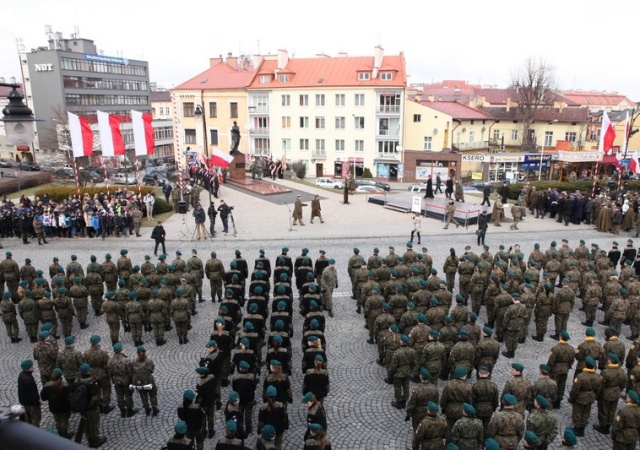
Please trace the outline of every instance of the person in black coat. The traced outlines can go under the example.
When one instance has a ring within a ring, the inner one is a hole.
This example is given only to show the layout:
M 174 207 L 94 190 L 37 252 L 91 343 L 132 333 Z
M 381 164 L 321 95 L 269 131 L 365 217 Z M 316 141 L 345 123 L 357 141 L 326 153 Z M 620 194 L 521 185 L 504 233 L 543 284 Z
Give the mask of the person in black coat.
M 426 185 L 426 190 L 424 198 L 434 198 L 433 187 L 432 180 L 431 176 L 429 176 Z
M 69 419 L 71 414 L 70 397 L 70 387 L 62 376 L 64 372 L 59 368 L 55 368 L 52 373 L 52 379 L 44 385 L 39 397 L 44 401 L 48 401 L 49 405 L 49 410 L 52 414 L 54 418 L 56 429 L 60 436 L 70 438 L 73 436 L 69 432 Z
M 507 202 L 509 195 L 509 187 L 507 182 L 504 182 L 504 183 L 499 192 L 503 206 L 507 204 Z
M 483 200 L 480 206 L 484 206 L 486 201 L 487 207 L 491 207 L 490 199 L 489 198 L 492 190 L 491 185 L 487 183 L 487 184 L 484 185 L 483 192 Z
M 575 198 L 566 197 L 564 202 L 562 211 L 562 215 L 564 219 L 564 226 L 568 226 L 569 223 L 573 214 L 575 207 Z
M 548 205 L 548 200 L 547 193 L 543 192 L 539 194 L 535 207 L 536 207 L 536 218 L 544 218 Z
M 18 401 L 26 409 L 26 421 L 39 428 L 41 419 L 41 407 L 37 384 L 33 376 L 33 362 L 31 359 L 27 359 L 21 362 L 21 371 L 18 378 Z
M 448 178 L 445 183 L 446 187 L 445 191 L 445 195 L 447 199 L 451 199 L 454 189 L 453 179 L 452 178 Z
M 594 202 L 592 198 L 587 198 L 587 199 L 584 206 L 584 216 L 585 224 L 590 225 L 593 223 Z
M 566 198 L 564 194 L 558 197 L 556 208 L 557 217 L 556 222 L 561 223 L 564 209 L 564 205 L 566 201 Z
M 165 240 L 166 233 L 160 221 L 158 221 L 156 226 L 152 230 L 151 238 L 154 239 L 155 243 L 154 251 L 154 255 L 157 256 L 157 251 L 159 246 L 162 245 L 162 253 L 166 255 Z
M 584 215 L 584 208 L 586 201 L 585 197 L 578 193 L 575 198 L 574 209 L 572 216 L 572 224 L 579 225 L 583 219 Z
M 487 215 L 487 210 L 483 210 L 478 219 L 477 243 L 478 246 L 485 244 L 485 240 L 486 232 L 488 228 L 488 224 L 489 218 Z
M 208 427 L 208 438 L 211 439 L 215 435 L 214 424 L 214 417 L 216 402 L 221 400 L 217 396 L 217 382 L 214 376 L 210 374 L 209 369 L 205 367 L 197 367 L 195 370 L 199 377 L 195 390 L 196 394 L 197 394 L 196 401 L 204 411 L 206 419 L 206 424 L 203 434 Z

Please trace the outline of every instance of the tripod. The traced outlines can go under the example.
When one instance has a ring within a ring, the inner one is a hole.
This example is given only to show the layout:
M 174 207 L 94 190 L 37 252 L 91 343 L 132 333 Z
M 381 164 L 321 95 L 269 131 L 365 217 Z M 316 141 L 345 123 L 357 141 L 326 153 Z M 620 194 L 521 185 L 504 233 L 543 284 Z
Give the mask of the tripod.
M 288 211 L 289 223 L 289 227 L 288 231 L 297 231 L 297 230 L 292 228 L 292 212 L 289 206 L 288 207 L 288 203 L 285 203 L 286 208 L 287 206 Z
M 182 240 L 184 238 L 188 238 L 191 233 L 191 232 L 186 221 L 186 219 L 187 218 L 183 217 L 182 222 L 182 227 L 180 231 L 180 240 Z
M 206 229 L 203 225 L 202 230 L 204 230 L 205 235 L 205 239 L 209 239 L 211 242 L 215 242 L 213 241 L 213 237 Z M 191 236 L 191 242 L 197 241 L 196 240 L 196 233 L 198 229 L 197 224 L 196 227 L 193 232 Z

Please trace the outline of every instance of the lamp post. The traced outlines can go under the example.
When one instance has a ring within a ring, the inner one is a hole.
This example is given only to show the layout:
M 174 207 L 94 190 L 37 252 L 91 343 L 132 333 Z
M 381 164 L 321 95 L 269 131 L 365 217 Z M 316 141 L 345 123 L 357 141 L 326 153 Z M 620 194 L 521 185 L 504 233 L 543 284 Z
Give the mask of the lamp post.
M 541 154 L 539 164 L 539 174 L 538 181 L 540 181 L 541 180 L 542 168 L 544 153 L 545 142 L 546 136 L 546 126 L 554 123 L 559 121 L 556 119 L 547 122 L 543 129 L 542 137 L 542 141 Z
M 197 124 L 202 123 L 203 141 L 203 148 L 205 157 L 208 165 L 209 163 L 208 142 L 207 135 L 206 117 L 203 109 L 203 105 L 197 104 L 194 112 L 194 116 Z M 209 206 L 212 200 L 211 194 L 211 190 L 209 187 L 208 191 L 209 197 Z
M 35 120 L 32 110 L 23 102 L 24 97 L 17 89 L 21 87 L 18 83 L 0 83 L 0 87 L 12 88 L 6 96 L 9 102 L 2 111 L 3 115 L 2 120 L 4 122 L 7 139 L 10 144 L 19 147 L 28 147 L 30 150 L 34 138 L 35 128 Z M 33 162 L 35 162 L 35 151 L 33 151 Z

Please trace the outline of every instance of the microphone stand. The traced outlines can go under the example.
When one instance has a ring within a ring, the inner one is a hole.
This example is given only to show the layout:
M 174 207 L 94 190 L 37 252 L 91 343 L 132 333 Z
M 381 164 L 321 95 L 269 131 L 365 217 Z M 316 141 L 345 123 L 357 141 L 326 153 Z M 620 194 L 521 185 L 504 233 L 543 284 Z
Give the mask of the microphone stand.
M 289 226 L 288 232 L 294 231 L 298 231 L 294 229 L 292 227 L 292 212 L 289 206 L 288 207 L 288 203 L 285 202 L 285 206 L 287 207 L 288 210 Z

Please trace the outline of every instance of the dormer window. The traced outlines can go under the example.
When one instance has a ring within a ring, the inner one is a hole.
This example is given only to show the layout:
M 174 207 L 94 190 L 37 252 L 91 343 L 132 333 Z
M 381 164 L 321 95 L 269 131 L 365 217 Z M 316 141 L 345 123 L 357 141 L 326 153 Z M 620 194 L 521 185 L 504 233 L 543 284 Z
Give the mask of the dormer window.
M 390 72 L 382 72 L 380 76 L 381 80 L 392 80 L 392 73 Z
M 289 81 L 289 77 L 288 74 L 279 74 L 278 77 L 278 81 L 284 83 L 285 83 Z
M 368 72 L 360 72 L 358 75 L 358 79 L 361 81 L 365 81 L 370 79 L 370 73 Z
M 260 78 L 260 83 L 262 84 L 266 84 L 270 83 L 271 79 L 271 76 L 269 75 L 261 75 Z

